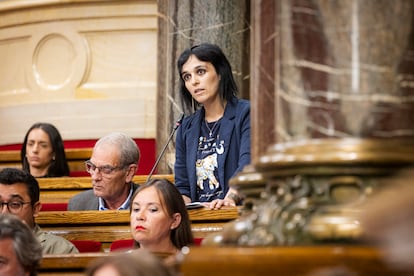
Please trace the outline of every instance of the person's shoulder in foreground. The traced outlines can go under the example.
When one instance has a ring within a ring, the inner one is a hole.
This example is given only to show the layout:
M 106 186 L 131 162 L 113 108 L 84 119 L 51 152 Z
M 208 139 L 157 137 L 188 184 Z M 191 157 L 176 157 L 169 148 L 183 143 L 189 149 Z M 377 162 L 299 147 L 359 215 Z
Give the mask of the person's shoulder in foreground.
M 26 275 L 35 276 L 40 265 L 42 254 L 42 249 L 40 244 L 27 224 L 26 224 L 14 215 L 6 214 L 0 214 L 0 275 L 5 276 L 9 276 Z
M 36 224 L 34 231 L 35 234 L 42 247 L 42 251 L 44 255 L 47 254 L 66 254 L 79 253 L 79 251 L 74 244 L 67 240 L 62 237 L 40 230 L 42 229 L 37 225 Z

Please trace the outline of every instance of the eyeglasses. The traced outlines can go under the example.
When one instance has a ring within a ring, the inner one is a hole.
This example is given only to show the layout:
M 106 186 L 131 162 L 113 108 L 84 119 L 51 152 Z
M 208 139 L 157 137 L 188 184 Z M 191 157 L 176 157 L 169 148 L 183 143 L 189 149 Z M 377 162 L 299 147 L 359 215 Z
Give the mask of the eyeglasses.
M 89 160 L 85 162 L 86 170 L 89 174 L 95 173 L 95 172 L 97 168 L 99 172 L 103 174 L 109 175 L 110 174 L 114 171 L 119 169 L 123 169 L 125 167 L 119 166 L 115 167 L 107 165 L 101 166 L 97 166 L 95 165 L 90 161 Z
M 11 202 L 0 202 L 1 209 L 0 210 L 2 210 L 4 205 L 6 205 L 9 212 L 15 214 L 21 211 L 22 207 L 26 204 L 30 204 L 31 202 L 13 201 Z

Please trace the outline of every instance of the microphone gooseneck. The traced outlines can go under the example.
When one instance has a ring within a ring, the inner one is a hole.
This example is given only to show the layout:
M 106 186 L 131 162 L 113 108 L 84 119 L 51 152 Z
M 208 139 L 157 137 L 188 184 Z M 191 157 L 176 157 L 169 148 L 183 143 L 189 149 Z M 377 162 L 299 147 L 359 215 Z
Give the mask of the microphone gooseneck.
M 169 144 L 172 139 L 175 132 L 181 124 L 183 119 L 184 119 L 185 114 L 183 112 L 180 117 L 176 122 L 168 138 L 166 143 L 161 151 L 148 176 L 146 181 L 148 182 L 151 178 L 154 172 L 165 152 Z

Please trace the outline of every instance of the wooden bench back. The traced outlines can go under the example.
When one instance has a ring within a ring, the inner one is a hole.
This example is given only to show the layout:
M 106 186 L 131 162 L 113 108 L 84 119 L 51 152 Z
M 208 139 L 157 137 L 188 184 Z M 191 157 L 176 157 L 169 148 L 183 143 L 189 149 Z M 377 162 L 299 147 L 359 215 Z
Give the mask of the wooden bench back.
M 99 252 L 97 253 L 68 254 L 54 255 L 47 255 L 42 258 L 40 269 L 38 275 L 49 275 L 47 276 L 56 275 L 62 275 L 68 276 L 85 275 L 84 272 L 88 265 L 95 259 L 104 257 L 110 255 L 107 253 Z M 170 254 L 156 253 L 156 255 L 162 259 L 171 256 Z
M 184 255 L 177 267 L 182 276 L 194 275 L 205 276 L 210 275 L 245 276 L 268 275 L 314 276 L 321 275 L 382 275 L 386 276 L 397 275 L 413 275 L 413 271 L 398 271 L 387 266 L 384 261 L 383 254 L 377 249 L 373 247 L 359 246 L 327 245 L 329 246 L 296 246 L 288 247 L 284 246 L 274 247 L 223 247 L 219 248 L 209 247 L 191 247 L 188 254 Z M 82 272 L 93 259 L 108 255 L 104 253 L 94 253 L 92 254 L 62 255 L 48 255 L 43 258 L 39 275 L 52 275 L 83 275 Z
M 383 257 L 380 251 L 372 247 L 360 246 L 345 246 L 339 245 L 297 246 L 263 247 L 222 247 L 218 249 L 211 247 L 192 248 L 189 254 L 185 255 L 184 259 L 180 266 L 180 271 L 182 276 L 191 275 L 205 276 L 210 275 L 241 275 L 245 276 L 266 275 L 314 276 L 321 275 L 402 275 L 395 271 L 391 270 L 383 261 Z
M 71 254 L 51 255 L 47 255 L 43 256 L 40 267 L 38 275 L 40 276 L 61 275 L 67 275 L 78 276 L 84 275 L 84 271 L 86 268 L 94 259 L 103 257 L 109 254 L 102 252 L 100 253 L 93 253 Z
M 104 249 L 108 249 L 111 243 L 116 240 L 123 239 L 131 239 L 130 226 L 130 216 L 129 211 L 52 211 L 48 212 L 40 212 L 36 220 L 42 229 L 49 232 L 63 237 L 69 240 L 93 240 L 101 242 Z M 192 231 L 196 238 L 202 238 L 211 233 L 219 232 L 223 229 L 224 224 L 239 217 L 239 213 L 237 207 L 227 207 L 220 210 L 210 210 L 206 208 L 194 209 L 188 210 L 191 222 Z
M 92 188 L 91 176 L 85 177 L 67 177 L 45 178 L 38 178 L 39 185 L 40 189 L 40 201 L 43 203 L 67 203 L 71 197 L 78 193 Z M 148 175 L 135 175 L 133 179 L 133 183 L 141 184 L 146 182 Z M 153 175 L 152 178 L 165 178 L 174 183 L 174 175 L 170 174 L 164 175 Z
M 71 172 L 81 172 L 85 171 L 85 166 L 84 162 L 90 158 L 92 152 L 92 148 L 76 148 L 70 149 L 65 149 L 65 152 L 69 167 Z M 18 150 L 5 150 L 0 152 L 0 169 L 7 167 L 21 168 L 21 164 L 20 151 Z

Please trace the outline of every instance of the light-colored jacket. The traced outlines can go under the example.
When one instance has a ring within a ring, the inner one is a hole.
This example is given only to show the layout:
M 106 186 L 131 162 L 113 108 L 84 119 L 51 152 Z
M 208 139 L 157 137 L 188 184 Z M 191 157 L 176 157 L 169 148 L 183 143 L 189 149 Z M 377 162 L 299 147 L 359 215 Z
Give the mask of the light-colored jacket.
M 43 255 L 48 254 L 62 254 L 79 253 L 78 249 L 76 248 L 74 244 L 67 240 L 62 237 L 54 235 L 50 233 L 41 230 L 40 226 L 36 224 L 33 230 L 36 237 L 40 243 L 42 248 Z

